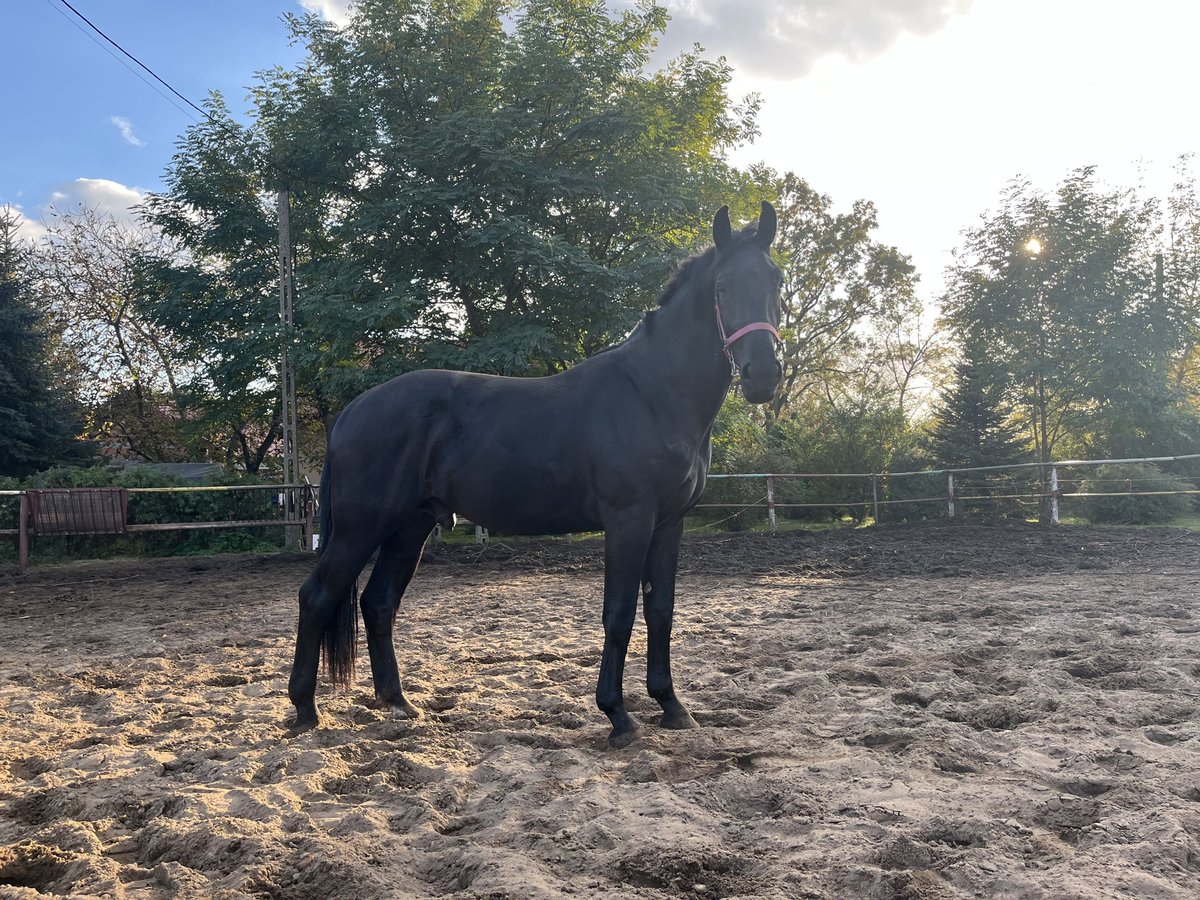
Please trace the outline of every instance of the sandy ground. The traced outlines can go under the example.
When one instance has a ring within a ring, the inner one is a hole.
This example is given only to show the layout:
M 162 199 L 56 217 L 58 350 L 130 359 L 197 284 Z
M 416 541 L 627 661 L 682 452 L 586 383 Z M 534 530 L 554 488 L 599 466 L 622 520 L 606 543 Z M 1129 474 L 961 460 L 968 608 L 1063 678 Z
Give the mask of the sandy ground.
M 607 724 L 593 703 L 600 648 L 598 546 L 589 544 L 450 549 L 430 558 L 411 590 L 397 630 L 406 690 L 426 715 L 412 724 L 373 709 L 366 663 L 352 691 L 320 690 L 323 727 L 291 738 L 283 733 L 297 589 L 312 560 L 250 557 L 96 563 L 0 575 L 0 897 L 55 895 L 147 898 L 974 897 L 1197 897 L 1200 889 L 1200 535 L 1177 532 L 938 525 L 836 533 L 691 539 L 685 545 L 674 649 L 677 686 L 703 727 L 687 733 L 655 729 L 656 705 L 644 695 L 644 628 L 639 624 L 625 683 L 632 713 L 646 724 L 639 740 L 623 751 L 606 749 Z

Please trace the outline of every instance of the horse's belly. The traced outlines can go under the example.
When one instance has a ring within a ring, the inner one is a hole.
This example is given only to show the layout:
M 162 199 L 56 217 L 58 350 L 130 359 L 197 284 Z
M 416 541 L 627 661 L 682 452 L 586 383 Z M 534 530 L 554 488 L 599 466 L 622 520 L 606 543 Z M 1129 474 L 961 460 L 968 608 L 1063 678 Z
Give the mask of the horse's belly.
M 511 515 L 502 514 L 477 523 L 491 530 L 501 533 L 521 535 L 566 534 L 602 530 L 600 524 L 582 517 L 574 517 L 564 514 L 543 517 Z
M 565 479 L 555 479 L 551 473 L 536 474 L 510 472 L 484 482 L 473 480 L 453 485 L 442 499 L 455 513 L 478 525 L 500 532 L 512 534 L 561 534 L 600 530 L 602 526 L 588 508 L 595 504 L 589 504 L 576 485 Z
M 562 534 L 601 530 L 601 524 L 577 509 L 525 503 L 516 501 L 502 506 L 476 502 L 461 503 L 454 507 L 456 513 L 473 523 L 498 532 L 523 535 L 550 534 Z

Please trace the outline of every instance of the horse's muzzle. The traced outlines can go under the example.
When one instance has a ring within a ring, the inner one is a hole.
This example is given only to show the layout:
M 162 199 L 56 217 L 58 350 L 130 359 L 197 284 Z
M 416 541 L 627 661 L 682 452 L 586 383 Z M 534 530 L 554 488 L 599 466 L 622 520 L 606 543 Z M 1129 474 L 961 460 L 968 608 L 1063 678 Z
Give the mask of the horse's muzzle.
M 771 357 L 768 361 L 743 364 L 740 371 L 742 394 L 749 403 L 760 404 L 769 402 L 774 398 L 782 379 L 782 369 L 777 359 Z

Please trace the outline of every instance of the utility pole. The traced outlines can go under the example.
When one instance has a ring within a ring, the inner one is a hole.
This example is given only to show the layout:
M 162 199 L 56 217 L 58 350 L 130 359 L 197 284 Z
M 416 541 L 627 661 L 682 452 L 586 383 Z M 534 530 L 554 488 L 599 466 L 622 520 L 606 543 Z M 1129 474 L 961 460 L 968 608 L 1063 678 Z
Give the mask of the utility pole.
M 1155 339 L 1154 349 L 1155 355 L 1154 364 L 1165 369 L 1167 353 L 1166 346 L 1167 333 L 1166 318 L 1164 257 L 1161 251 L 1155 254 L 1155 267 L 1153 297 L 1153 309 L 1154 319 L 1150 326 Z
M 285 486 L 296 485 L 299 480 L 295 379 L 294 367 L 290 350 L 294 320 L 293 311 L 294 289 L 294 264 L 290 228 L 290 197 L 287 188 L 278 191 L 280 299 L 280 317 L 282 334 L 280 364 L 280 384 L 282 399 L 282 434 L 283 482 Z M 296 490 L 286 486 L 283 492 L 283 512 L 287 520 L 297 520 Z M 299 544 L 300 530 L 298 525 L 290 525 L 285 528 L 285 546 L 294 551 Z

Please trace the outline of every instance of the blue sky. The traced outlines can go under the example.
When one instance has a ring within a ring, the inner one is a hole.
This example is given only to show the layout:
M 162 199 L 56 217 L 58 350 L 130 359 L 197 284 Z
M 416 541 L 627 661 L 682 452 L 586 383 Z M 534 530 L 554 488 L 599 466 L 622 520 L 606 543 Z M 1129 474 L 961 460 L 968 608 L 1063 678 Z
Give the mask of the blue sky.
M 1200 33 L 1200 4 L 1175 0 L 756 0 L 664 0 L 672 16 L 660 58 L 699 41 L 713 56 L 726 55 L 735 69 L 734 95 L 756 90 L 764 98 L 759 141 L 735 155 L 739 165 L 762 160 L 779 169 L 796 171 L 843 208 L 862 197 L 879 208 L 880 237 L 912 255 L 932 297 L 962 232 L 996 201 L 1007 181 L 1021 174 L 1050 189 L 1074 167 L 1095 164 L 1111 185 L 1144 184 L 1148 193 L 1162 195 L 1170 187 L 1177 158 L 1200 148 L 1200 120 L 1189 104 L 1200 75 L 1194 37 Z M 168 102 L 72 24 L 59 0 L 23 0 L 8 4 L 0 48 L 7 70 L 2 90 L 5 140 L 0 141 L 0 205 L 13 205 L 31 221 L 30 234 L 50 207 L 88 203 L 121 214 L 147 190 L 159 190 L 177 139 L 194 119 Z M 69 0 L 74 6 L 196 103 L 217 89 L 239 113 L 255 72 L 301 59 L 301 49 L 289 46 L 282 15 L 303 12 L 302 3 L 338 23 L 346 16 L 347 0 Z M 628 6 L 632 0 L 608 0 L 613 7 Z
M 36 218 L 57 192 L 75 199 L 81 192 L 77 179 L 102 180 L 143 191 L 157 189 L 177 139 L 194 120 L 129 71 L 139 70 L 113 49 L 111 54 L 89 37 L 86 27 L 54 0 L 21 0 L 6 7 L 5 27 L 0 33 L 0 55 L 6 65 L 3 105 L 6 137 L 0 144 L 0 204 L 17 204 L 28 217 Z M 300 59 L 301 49 L 289 46 L 282 13 L 302 11 L 298 5 L 268 0 L 210 0 L 199 2 L 139 0 L 73 0 L 71 4 L 193 102 L 200 103 L 211 90 L 220 90 L 235 110 L 240 110 L 255 71 Z M 120 197 L 115 187 L 105 192 L 93 185 L 92 196 Z

